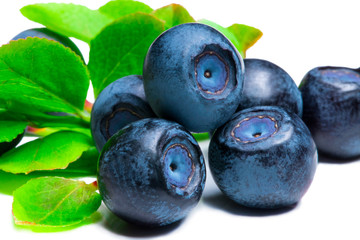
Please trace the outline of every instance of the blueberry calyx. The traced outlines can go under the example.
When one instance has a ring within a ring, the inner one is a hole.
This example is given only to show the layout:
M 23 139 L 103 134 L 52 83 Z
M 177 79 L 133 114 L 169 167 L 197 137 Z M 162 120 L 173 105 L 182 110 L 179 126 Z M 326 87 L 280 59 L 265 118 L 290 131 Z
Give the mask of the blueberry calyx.
M 139 114 L 132 110 L 128 108 L 123 107 L 119 107 L 111 113 L 108 118 L 104 119 L 105 121 L 105 133 L 108 138 L 109 138 L 119 129 L 111 129 L 115 126 L 120 125 L 115 123 L 120 123 L 124 125 L 127 124 L 124 122 L 130 122 L 138 120 L 144 118 Z
M 193 158 L 188 148 L 182 144 L 177 143 L 171 145 L 165 150 L 165 154 L 163 156 L 163 162 L 165 166 L 165 175 L 169 182 L 172 188 L 176 188 L 177 187 L 181 189 L 181 190 L 185 190 L 190 183 L 195 171 L 195 166 L 193 162 Z
M 256 142 L 268 138 L 272 136 L 278 132 L 278 124 L 275 118 L 265 115 L 258 115 L 256 116 L 248 117 L 241 120 L 235 126 L 231 132 L 231 136 L 237 141 L 245 143 Z
M 229 68 L 227 64 L 224 60 L 220 55 L 213 51 L 205 51 L 195 57 L 195 76 L 197 85 L 200 90 L 208 94 L 221 94 L 226 88 L 229 81 Z

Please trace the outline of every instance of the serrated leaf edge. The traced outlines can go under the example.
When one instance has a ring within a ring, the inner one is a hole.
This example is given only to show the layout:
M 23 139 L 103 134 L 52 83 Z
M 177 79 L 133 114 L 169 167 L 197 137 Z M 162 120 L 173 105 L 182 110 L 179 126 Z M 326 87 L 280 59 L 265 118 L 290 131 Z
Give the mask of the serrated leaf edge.
M 0 170 L 8 173 L 19 174 L 23 174 L 27 175 L 33 172 L 38 172 L 58 170 L 63 170 L 67 168 L 70 164 L 76 161 L 81 157 L 83 153 L 93 147 L 92 145 L 88 145 L 90 146 L 85 150 L 76 158 L 72 161 L 68 162 L 69 163 L 65 166 L 61 168 L 42 169 L 41 170 L 37 169 L 32 170 L 25 172 L 17 172 L 6 170 L 0 167 Z M 63 131 L 55 132 L 49 135 L 45 136 L 46 137 L 50 136 L 57 133 L 69 132 L 74 133 L 81 134 L 83 133 L 81 133 L 68 130 L 67 131 Z M 1 157 L 9 155 L 13 152 L 11 151 L 16 151 L 16 148 L 14 148 L 0 156 L 0 160 L 1 158 Z M 35 154 L 32 162 L 36 162 L 34 160 L 40 147 L 39 145 Z M 37 140 L 39 141 L 43 141 L 43 138 L 38 138 L 34 140 L 27 143 L 29 143 Z M 88 136 L 84 134 L 82 135 L 87 136 L 88 138 Z M 25 142 L 24 146 L 26 144 Z
M 51 213 L 47 214 L 46 217 L 48 216 L 56 210 L 65 200 L 65 198 L 69 197 L 69 196 L 81 187 L 86 186 L 93 187 L 95 193 L 97 188 L 97 183 L 96 181 L 89 184 L 86 184 L 84 181 L 69 179 L 61 177 L 41 177 L 37 178 L 31 179 L 26 183 L 24 185 L 31 181 L 39 179 L 50 178 L 57 178 L 65 180 L 76 181 L 80 183 L 77 187 L 68 194 L 59 202 Z M 30 226 L 47 227 L 54 227 L 52 228 L 65 227 L 72 226 L 78 224 L 90 216 L 85 217 L 78 221 L 75 221 L 69 224 L 59 225 L 58 225 L 38 224 L 33 222 L 27 221 L 20 221 L 16 219 L 13 209 L 14 200 L 12 206 L 12 213 L 14 221 L 16 225 Z M 42 220 L 46 219 L 43 216 Z
M 79 56 L 71 49 L 54 40 L 50 40 L 45 38 L 33 37 L 28 37 L 25 39 L 11 40 L 10 42 L 1 46 L 2 47 L 7 45 L 10 49 L 13 42 L 30 41 L 27 39 L 38 39 L 41 41 L 46 41 L 51 43 L 52 44 L 60 46 L 64 48 L 67 52 L 76 57 L 77 61 L 83 65 L 85 72 L 87 78 L 90 79 L 90 75 L 88 69 L 82 60 L 80 56 Z M 72 109 L 74 109 L 74 113 L 80 118 L 82 118 L 81 113 L 83 109 L 79 109 L 79 108 L 73 105 L 66 100 L 49 91 L 41 86 L 34 82 L 26 76 L 16 71 L 12 68 L 9 65 L 0 55 L 0 60 L 4 62 L 10 71 L 14 72 L 15 73 L 21 77 L 26 79 L 30 81 L 32 83 L 37 86 L 43 91 L 54 97 L 56 99 L 61 101 L 59 102 L 63 102 Z

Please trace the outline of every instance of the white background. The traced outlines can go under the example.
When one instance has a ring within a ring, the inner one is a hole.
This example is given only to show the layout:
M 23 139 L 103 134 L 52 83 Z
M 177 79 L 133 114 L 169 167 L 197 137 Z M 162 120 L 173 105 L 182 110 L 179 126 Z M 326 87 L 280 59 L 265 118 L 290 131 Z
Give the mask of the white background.
M 359 239 L 360 201 L 360 161 L 342 163 L 338 162 L 321 161 L 318 166 L 314 181 L 306 195 L 295 208 L 278 211 L 259 211 L 247 209 L 237 206 L 222 196 L 208 173 L 206 186 L 202 200 L 190 215 L 179 224 L 170 228 L 149 231 L 131 227 L 110 215 L 103 205 L 100 209 L 101 216 L 98 222 L 67 231 L 52 233 L 37 233 L 14 226 L 11 211 L 12 196 L 0 194 L 0 239 L 105 239 L 135 239 L 139 238 L 150 239 L 255 239 Z M 247 57 L 267 59 L 284 68 L 298 84 L 307 71 L 318 66 L 331 65 L 357 68 L 360 63 L 360 35 L 359 31 L 360 17 L 360 1 L 329 1 L 315 0 L 291 1 L 250 0 L 237 1 L 223 0 L 219 1 L 180 0 L 176 2 L 186 7 L 195 19 L 206 18 L 226 27 L 234 23 L 241 23 L 262 29 L 264 36 L 247 52 Z M 0 44 L 4 44 L 24 29 L 41 26 L 26 19 L 18 10 L 26 4 L 49 1 L 37 1 L 23 0 L 21 1 L 0 1 Z M 93 9 L 105 4 L 105 0 L 89 1 L 74 0 L 66 1 L 85 5 Z M 167 0 L 145 0 L 151 7 L 155 8 L 174 2 Z M 84 58 L 88 59 L 88 45 L 79 41 L 75 41 L 83 52 Z M 207 142 L 201 144 L 206 156 Z M 93 96 L 89 93 L 89 100 L 93 102 Z

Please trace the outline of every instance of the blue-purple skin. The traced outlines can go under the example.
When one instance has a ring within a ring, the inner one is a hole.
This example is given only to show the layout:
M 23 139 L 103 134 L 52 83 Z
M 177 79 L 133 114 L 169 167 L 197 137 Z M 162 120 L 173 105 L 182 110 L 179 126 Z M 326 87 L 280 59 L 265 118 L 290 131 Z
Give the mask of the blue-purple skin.
M 299 87 L 303 98 L 304 108 L 303 119 L 311 132 L 320 153 L 334 159 L 352 159 L 360 156 L 360 70 L 342 67 L 337 67 L 325 66 L 315 68 L 308 72 L 304 77 Z
M 143 84 L 142 76 L 136 75 L 131 75 L 119 79 L 108 85 L 98 96 L 93 106 L 91 114 L 91 131 L 96 146 L 99 153 L 107 141 L 118 131 L 126 125 L 132 122 L 145 118 L 151 118 L 156 117 L 146 99 Z
M 198 23 L 188 23 L 173 27 L 162 34 L 154 41 L 149 50 L 145 59 L 143 71 L 145 92 L 150 105 L 154 111 L 159 117 L 178 122 L 192 132 L 210 132 L 226 122 L 236 110 L 240 99 L 243 82 L 244 66 L 242 58 L 236 49 L 226 37 L 212 27 Z
M 244 59 L 245 68 L 244 83 L 243 91 L 241 95 L 241 100 L 237 111 L 256 106 L 279 106 L 288 111 L 294 112 L 301 117 L 302 115 L 302 110 L 303 106 L 301 94 L 296 84 L 289 74 L 281 68 L 275 64 L 266 60 L 258 59 Z
M 258 106 L 241 111 L 235 114 L 229 122 L 217 129 L 209 144 L 209 166 L 215 181 L 221 191 L 229 198 L 241 205 L 254 208 L 273 209 L 292 206 L 298 202 L 306 192 L 312 182 L 316 169 L 318 158 L 315 144 L 308 129 L 301 119 L 295 113 L 289 113 L 281 108 L 273 106 Z
M 21 133 L 15 138 L 11 141 L 9 142 L 1 142 L 0 145 L 0 156 L 6 152 L 7 152 L 12 149 L 16 147 L 20 142 L 24 136 L 25 132 L 25 131 L 22 133 Z
M 99 157 L 98 178 L 99 190 L 105 204 L 110 211 L 124 220 L 133 224 L 150 227 L 164 226 L 182 220 L 196 206 L 201 197 L 205 184 L 206 172 L 204 160 L 201 150 L 196 141 L 184 127 L 174 122 L 162 119 L 148 118 L 131 123 L 122 129 L 107 142 Z
M 70 38 L 63 36 L 50 30 L 46 28 L 32 28 L 34 29 L 29 29 L 22 32 L 15 36 L 12 40 L 25 39 L 28 37 L 32 37 L 45 38 L 49 40 L 53 40 L 58 42 L 62 44 L 66 47 L 68 47 L 78 55 L 84 62 L 84 60 L 83 56 L 81 52 L 75 44 Z

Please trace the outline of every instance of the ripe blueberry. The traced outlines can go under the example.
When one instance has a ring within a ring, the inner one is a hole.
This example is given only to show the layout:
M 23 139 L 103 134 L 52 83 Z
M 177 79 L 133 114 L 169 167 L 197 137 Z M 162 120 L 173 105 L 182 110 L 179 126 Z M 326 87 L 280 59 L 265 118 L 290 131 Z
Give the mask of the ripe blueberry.
M 226 37 L 212 27 L 197 23 L 189 23 L 176 26 L 166 31 L 155 40 L 149 49 L 145 59 L 143 72 L 145 92 L 150 105 L 154 111 L 159 117 L 169 119 L 177 122 L 194 132 L 203 132 L 212 131 L 227 121 L 235 111 L 239 103 L 243 82 L 243 61 L 236 49 Z
M 306 192 L 311 183 L 314 176 L 317 164 L 317 153 L 315 144 L 307 127 L 295 113 L 289 113 L 281 108 L 273 106 L 259 106 L 246 109 L 236 113 L 230 121 L 216 130 L 209 146 L 209 164 L 211 172 L 217 185 L 224 194 L 235 202 L 248 207 L 263 208 L 277 208 L 290 206 L 298 202 Z
M 245 69 L 243 93 L 242 91 L 240 104 L 238 108 L 239 111 L 243 109 L 258 106 L 280 106 L 286 110 L 291 111 L 297 114 L 301 117 L 302 115 L 302 99 L 301 94 L 296 84 L 287 72 L 275 64 L 265 60 L 257 59 L 244 59 Z
M 340 159 L 346 159 L 355 158 L 360 156 L 360 70 L 341 67 L 319 67 L 311 70 L 304 77 L 299 87 L 303 96 L 304 108 L 303 119 L 311 132 L 319 152 L 330 157 Z
M 99 190 L 105 204 L 114 214 L 131 223 L 153 227 L 167 225 L 183 219 L 198 202 L 202 194 L 205 182 L 205 167 L 203 155 L 197 143 L 190 133 L 182 125 L 162 119 L 148 118 L 128 124 L 111 138 L 104 147 L 99 158 L 98 175 Z
M 119 79 L 108 85 L 98 96 L 93 106 L 91 114 L 91 132 L 97 148 L 100 151 L 111 136 L 130 122 L 136 121 L 144 118 L 155 117 L 155 115 L 146 101 L 144 90 L 142 77 L 138 75 L 131 75 Z

